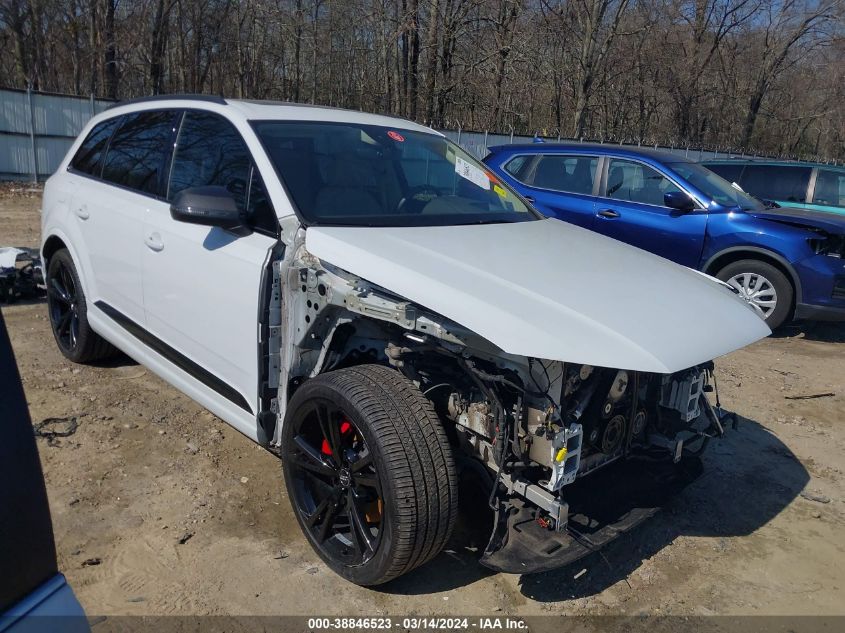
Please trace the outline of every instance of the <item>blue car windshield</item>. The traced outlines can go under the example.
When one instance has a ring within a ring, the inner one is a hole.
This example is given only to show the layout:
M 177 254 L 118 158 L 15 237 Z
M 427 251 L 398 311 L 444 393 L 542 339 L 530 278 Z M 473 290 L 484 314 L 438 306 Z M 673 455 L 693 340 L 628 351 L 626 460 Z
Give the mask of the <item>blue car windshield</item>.
M 447 139 L 434 133 L 347 122 L 254 121 L 253 126 L 304 221 L 309 224 L 343 226 L 440 226 L 533 221 L 541 218 L 512 190 L 479 161 Z
M 674 172 L 719 205 L 731 208 L 738 208 L 748 211 L 761 211 L 765 209 L 764 204 L 700 164 L 685 162 L 668 163 L 668 165 Z

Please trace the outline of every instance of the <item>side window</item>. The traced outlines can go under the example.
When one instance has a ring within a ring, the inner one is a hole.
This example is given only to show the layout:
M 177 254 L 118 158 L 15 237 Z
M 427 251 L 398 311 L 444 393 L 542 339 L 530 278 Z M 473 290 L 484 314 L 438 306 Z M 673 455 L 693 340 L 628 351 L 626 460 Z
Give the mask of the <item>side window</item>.
M 251 159 L 248 149 L 235 128 L 227 121 L 214 113 L 189 111 L 185 115 L 177 138 L 167 198 L 171 200 L 180 191 L 187 188 L 202 186 L 220 186 L 232 193 L 240 209 L 245 211 L 251 164 Z
M 233 196 L 239 209 L 246 212 L 256 227 L 276 232 L 278 223 L 259 175 L 253 164 L 249 150 L 236 128 L 221 116 L 210 112 L 186 111 L 177 138 L 167 196 L 170 201 L 179 192 L 188 188 L 203 186 L 219 186 L 228 190 Z
M 739 163 L 737 164 L 705 164 L 706 168 L 712 171 L 730 183 L 740 184 L 741 175 L 745 164 Z
M 823 168 L 819 168 L 816 180 L 812 201 L 813 204 L 817 204 L 830 206 L 845 207 L 845 172 L 835 171 Z
M 557 154 L 541 156 L 534 168 L 530 181 L 525 183 L 536 187 L 571 193 L 590 195 L 592 193 L 598 161 L 597 157 L 576 156 Z
M 806 194 L 811 172 L 811 167 L 750 164 L 746 167 L 740 184 L 745 191 L 761 198 L 802 203 L 806 202 Z
M 527 169 L 531 162 L 531 157 L 526 155 L 522 155 L 513 158 L 506 163 L 503 168 L 517 180 L 524 181 Z
M 160 190 L 161 178 L 173 131 L 174 111 L 146 111 L 126 115 L 111 140 L 105 160 L 102 176 L 107 181 L 130 188 L 142 193 L 158 194 Z
M 609 163 L 607 189 L 607 197 L 618 200 L 664 207 L 664 194 L 668 192 L 675 192 L 680 191 L 671 181 L 649 166 L 628 160 L 612 159 Z
M 71 161 L 71 167 L 79 172 L 99 176 L 101 168 L 101 162 L 109 140 L 120 120 L 119 116 L 96 125 L 91 131 L 83 142 Z

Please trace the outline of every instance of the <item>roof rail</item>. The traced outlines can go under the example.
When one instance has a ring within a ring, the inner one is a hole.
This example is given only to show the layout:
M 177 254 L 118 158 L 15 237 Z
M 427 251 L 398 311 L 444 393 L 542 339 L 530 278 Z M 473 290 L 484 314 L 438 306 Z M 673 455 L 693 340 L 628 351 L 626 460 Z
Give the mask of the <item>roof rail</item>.
M 109 106 L 109 109 L 120 106 L 141 103 L 170 100 L 182 100 L 199 101 L 213 103 L 220 105 L 227 105 L 226 100 L 222 97 L 213 95 L 191 94 L 160 94 L 158 95 L 144 96 L 121 101 Z

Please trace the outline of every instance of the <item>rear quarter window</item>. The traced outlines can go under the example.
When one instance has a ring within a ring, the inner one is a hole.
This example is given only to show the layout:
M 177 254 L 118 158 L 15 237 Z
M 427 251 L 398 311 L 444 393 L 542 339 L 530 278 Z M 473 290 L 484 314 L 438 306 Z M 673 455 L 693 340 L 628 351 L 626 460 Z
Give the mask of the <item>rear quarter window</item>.
M 99 176 L 101 168 L 102 159 L 105 153 L 108 142 L 121 118 L 117 117 L 97 124 L 87 136 L 71 161 L 71 168 L 82 173 Z
M 523 155 L 517 156 L 509 160 L 503 167 L 504 170 L 518 180 L 524 181 L 527 172 L 531 162 L 532 156 Z
M 812 202 L 814 204 L 829 206 L 845 207 L 845 171 L 836 171 L 828 169 L 820 168 L 816 180 Z
M 123 118 L 109 145 L 103 168 L 102 178 L 110 182 L 132 189 L 141 193 L 158 195 L 163 184 L 162 178 L 174 131 L 175 112 L 169 111 L 146 111 L 129 114 Z

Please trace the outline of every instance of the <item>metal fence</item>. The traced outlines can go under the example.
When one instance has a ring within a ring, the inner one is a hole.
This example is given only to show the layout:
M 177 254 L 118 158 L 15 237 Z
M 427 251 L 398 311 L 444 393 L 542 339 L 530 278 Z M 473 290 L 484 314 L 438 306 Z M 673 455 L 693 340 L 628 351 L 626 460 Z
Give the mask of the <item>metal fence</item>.
M 489 151 L 489 147 L 516 143 L 547 142 L 556 142 L 560 141 L 576 143 L 587 142 L 587 139 L 576 139 L 561 137 L 544 137 L 510 134 L 499 134 L 484 132 L 453 130 L 440 130 L 443 134 L 461 146 L 467 151 L 479 158 L 483 158 Z M 665 151 L 697 161 L 719 158 L 775 158 L 762 155 L 724 150 L 710 150 L 687 147 L 672 147 L 655 144 L 617 143 L 605 141 L 605 145 L 620 145 L 628 147 L 645 147 Z M 588 142 L 601 142 L 596 139 Z
M 107 100 L 11 89 L 0 89 L 0 180 L 43 180 L 53 173 L 67 152 L 73 141 L 91 117 L 107 108 L 112 102 Z
M 55 171 L 75 138 L 90 118 L 113 104 L 110 100 L 37 92 L 15 89 L 0 89 L 0 180 L 44 180 Z M 440 130 L 449 138 L 477 157 L 482 159 L 488 152 L 488 147 L 502 144 L 532 142 L 536 137 L 457 130 Z M 752 155 L 731 152 L 648 145 L 696 160 Z M 574 139 L 546 138 L 550 141 Z

